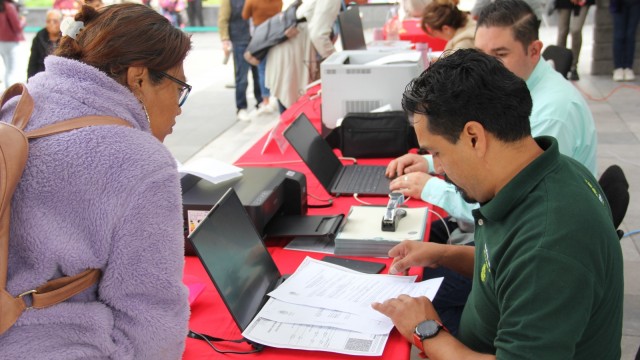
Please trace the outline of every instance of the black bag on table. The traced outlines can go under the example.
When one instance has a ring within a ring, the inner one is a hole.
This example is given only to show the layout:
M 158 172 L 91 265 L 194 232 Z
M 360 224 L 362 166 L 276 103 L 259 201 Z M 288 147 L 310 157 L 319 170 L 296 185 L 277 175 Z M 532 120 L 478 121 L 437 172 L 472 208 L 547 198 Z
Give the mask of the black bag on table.
M 377 158 L 396 157 L 406 154 L 410 149 L 419 147 L 415 132 L 404 111 L 390 111 L 388 112 L 356 113 L 348 113 L 344 118 L 340 126 L 335 128 L 326 138 L 327 142 L 334 148 L 339 148 L 345 157 L 366 158 Z

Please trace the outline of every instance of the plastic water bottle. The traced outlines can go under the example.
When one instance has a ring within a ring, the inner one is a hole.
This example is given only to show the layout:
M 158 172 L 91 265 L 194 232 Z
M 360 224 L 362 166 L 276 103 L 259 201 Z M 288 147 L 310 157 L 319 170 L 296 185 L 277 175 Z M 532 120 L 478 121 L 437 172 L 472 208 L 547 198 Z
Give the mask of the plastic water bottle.
M 387 16 L 387 20 L 385 24 L 386 32 L 386 40 L 393 41 L 399 40 L 399 34 L 401 25 L 400 23 L 397 6 L 394 6 L 389 9 L 389 12 Z
M 415 45 L 416 50 L 420 52 L 422 57 L 423 65 L 423 66 L 425 70 L 429 67 L 430 63 L 431 50 L 428 44 L 429 43 L 427 43 L 420 42 Z

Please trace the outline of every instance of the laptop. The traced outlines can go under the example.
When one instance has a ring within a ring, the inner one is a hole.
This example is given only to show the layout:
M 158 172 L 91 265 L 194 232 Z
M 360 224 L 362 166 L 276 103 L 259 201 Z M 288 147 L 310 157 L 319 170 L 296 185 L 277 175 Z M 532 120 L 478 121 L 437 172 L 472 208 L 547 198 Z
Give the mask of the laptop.
M 219 201 L 215 204 L 206 217 L 188 237 L 196 253 L 211 279 L 219 294 L 238 327 L 243 332 L 268 299 L 267 294 L 274 289 L 284 280 L 240 200 L 233 188 L 229 188 Z
M 340 37 L 343 50 L 366 50 L 366 45 L 363 28 L 362 21 L 360 17 L 359 8 L 358 6 L 350 6 L 349 8 L 338 15 L 338 24 L 340 32 Z
M 366 196 L 388 196 L 390 180 L 385 176 L 386 166 L 346 165 L 342 164 L 329 145 L 320 135 L 305 115 L 301 114 L 284 132 L 285 137 L 328 193 L 336 196 L 356 194 Z

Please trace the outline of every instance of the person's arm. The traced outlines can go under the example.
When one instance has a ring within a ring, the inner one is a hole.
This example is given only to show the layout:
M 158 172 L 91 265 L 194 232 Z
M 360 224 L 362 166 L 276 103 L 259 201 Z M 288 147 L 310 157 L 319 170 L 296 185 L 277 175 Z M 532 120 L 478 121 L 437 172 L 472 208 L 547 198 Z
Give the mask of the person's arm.
M 24 27 L 25 27 L 26 23 L 26 19 L 18 14 L 17 9 L 14 4 L 5 2 L 5 11 L 7 15 L 6 17 L 9 23 L 11 29 L 12 29 L 17 33 L 21 32 Z
M 408 153 L 391 161 L 386 168 L 385 175 L 393 180 L 390 183 L 389 191 L 396 191 L 400 192 L 406 197 L 419 198 L 422 190 L 425 184 L 431 176 L 426 173 L 428 169 L 428 163 L 421 155 Z
M 397 298 L 388 300 L 383 303 L 373 303 L 372 307 L 390 318 L 398 330 L 410 343 L 414 343 L 413 336 L 414 330 L 419 323 L 425 320 L 435 320 L 441 322 L 440 318 L 432 304 L 426 297 L 413 298 L 406 295 L 401 295 Z M 446 360 L 450 359 L 463 360 L 491 360 L 496 359 L 496 356 L 474 352 L 463 344 L 452 335 L 445 330 L 440 330 L 436 336 L 422 341 L 422 346 L 426 355 L 432 360 Z
M 229 22 L 231 14 L 231 9 L 230 0 L 221 0 L 220 5 L 218 16 L 218 25 L 220 37 L 222 41 L 226 41 L 230 40 L 229 29 Z
M 308 21 L 308 25 L 309 37 L 314 47 L 320 56 L 323 59 L 335 52 L 335 48 L 330 38 L 331 31 L 340 9 L 341 5 L 341 1 L 337 0 L 319 0 L 315 2 L 315 7 L 313 11 L 313 16 Z
M 389 272 L 391 274 L 401 274 L 406 272 L 411 267 L 419 266 L 436 268 L 442 266 L 446 267 L 457 272 L 462 275 L 470 278 L 473 274 L 475 253 L 475 248 L 471 246 L 462 246 L 448 245 L 426 242 L 404 241 L 390 249 L 388 256 L 394 259 Z
M 475 248 L 470 246 L 458 246 L 429 243 L 417 243 L 413 241 L 404 241 L 391 249 L 388 255 L 394 259 L 390 270 L 392 274 L 404 273 L 412 266 L 425 266 L 432 267 L 445 266 L 468 277 L 473 275 Z M 413 335 L 415 327 L 424 320 L 436 320 L 441 322 L 440 318 L 430 300 L 425 297 L 412 298 L 406 295 L 401 295 L 397 298 L 388 300 L 383 303 L 373 303 L 372 307 L 390 318 L 400 333 L 413 344 Z M 491 355 L 476 353 L 467 347 L 446 331 L 441 331 L 433 338 L 424 340 L 422 344 L 426 354 L 431 360 L 448 359 L 466 359 L 491 360 L 497 358 Z
M 426 183 L 421 193 L 420 197 L 424 201 L 440 207 L 446 211 L 452 217 L 463 220 L 469 223 L 474 223 L 472 212 L 472 210 L 479 208 L 479 203 L 469 203 L 464 200 L 454 185 L 447 182 L 439 178 L 431 177 Z
M 28 63 L 27 74 L 27 79 L 35 75 L 38 71 L 40 59 L 42 59 L 42 56 L 40 52 L 40 48 L 38 45 L 39 40 L 37 34 L 33 39 L 31 49 L 30 55 Z
M 244 5 L 243 9 L 242 14 L 243 19 L 247 20 L 251 18 L 252 17 L 253 7 L 252 0 L 247 0 Z
M 423 155 L 423 157 L 426 161 L 427 163 L 427 172 L 431 174 L 433 174 L 435 173 L 435 169 L 433 157 L 431 154 L 427 154 Z
M 473 219 L 471 211 L 479 207 L 477 203 L 469 204 L 459 194 L 454 185 L 447 183 L 439 178 L 433 177 L 425 172 L 433 173 L 436 171 L 432 156 L 428 155 L 406 154 L 390 162 L 386 170 L 386 176 L 391 177 L 396 177 L 390 184 L 390 190 L 402 192 L 405 197 L 420 198 L 424 201 L 433 204 L 442 208 L 453 217 L 473 224 Z
M 433 172 L 433 169 L 429 170 L 429 163 L 427 158 L 417 154 L 409 153 L 396 158 L 389 163 L 385 172 L 385 175 L 390 178 L 394 178 L 408 173 L 415 172 Z M 433 167 L 433 160 L 431 160 L 431 167 Z
M 493 344 L 497 350 L 495 355 L 483 354 L 472 351 L 446 331 L 441 330 L 435 337 L 421 341 L 426 354 L 431 360 L 461 359 L 477 360 L 506 359 L 569 359 L 574 357 L 576 345 L 589 321 L 593 321 L 593 300 L 597 290 L 592 269 L 586 269 L 574 260 L 543 249 L 538 249 L 525 258 L 513 263 L 505 274 L 494 282 L 495 290 L 500 309 L 499 327 Z M 387 300 L 383 303 L 373 303 L 372 307 L 389 317 L 402 335 L 412 343 L 414 328 L 423 320 L 441 320 L 427 297 L 413 298 L 402 294 L 399 298 Z M 546 276 L 540 274 L 541 270 L 546 270 L 546 275 L 552 271 L 554 276 Z M 451 247 L 466 248 L 466 246 L 449 246 Z
M 110 255 L 99 284 L 99 296 L 101 301 L 113 311 L 112 337 L 115 344 L 113 358 L 122 358 L 133 353 L 134 359 L 179 359 L 184 351 L 189 316 L 188 293 L 182 282 L 184 262 L 184 244 L 182 206 L 177 170 L 165 159 L 153 172 L 142 174 L 132 184 L 130 188 L 118 189 L 123 205 L 120 211 L 120 221 L 113 231 Z

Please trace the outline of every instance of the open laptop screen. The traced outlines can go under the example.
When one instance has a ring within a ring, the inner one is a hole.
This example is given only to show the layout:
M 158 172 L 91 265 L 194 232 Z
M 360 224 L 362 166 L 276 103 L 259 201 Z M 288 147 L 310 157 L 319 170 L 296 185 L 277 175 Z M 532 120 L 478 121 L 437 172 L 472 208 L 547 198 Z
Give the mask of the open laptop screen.
M 366 45 L 363 28 L 362 21 L 360 17 L 359 8 L 358 6 L 350 6 L 349 8 L 338 15 L 338 26 L 339 24 L 341 42 L 343 50 L 366 50 Z
M 280 276 L 279 271 L 234 190 L 230 188 L 223 196 L 206 217 L 189 237 L 200 259 L 239 328 L 243 332 L 263 304 L 267 292 L 271 291 Z
M 301 114 L 284 132 L 285 137 L 326 190 L 330 191 L 332 187 L 332 182 L 343 166 L 327 142 L 322 138 L 313 125 L 305 115 Z

